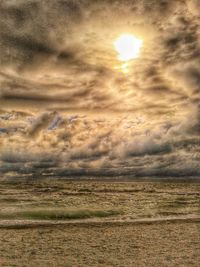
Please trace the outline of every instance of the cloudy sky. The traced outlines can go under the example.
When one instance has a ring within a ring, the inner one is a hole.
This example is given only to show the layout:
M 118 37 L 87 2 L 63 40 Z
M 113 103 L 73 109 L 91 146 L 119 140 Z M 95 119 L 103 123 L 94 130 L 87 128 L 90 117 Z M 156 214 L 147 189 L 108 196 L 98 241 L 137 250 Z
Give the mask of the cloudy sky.
M 164 176 L 168 177 L 187 176 L 200 176 L 200 10 L 200 0 L 194 0 L 41 0 L 0 0 L 0 171 L 5 176 L 69 176 L 80 175 L 105 176 L 129 175 L 134 176 Z M 127 71 L 123 72 L 123 62 L 120 61 L 114 48 L 114 41 L 122 34 L 131 34 L 143 41 L 139 56 L 128 63 Z

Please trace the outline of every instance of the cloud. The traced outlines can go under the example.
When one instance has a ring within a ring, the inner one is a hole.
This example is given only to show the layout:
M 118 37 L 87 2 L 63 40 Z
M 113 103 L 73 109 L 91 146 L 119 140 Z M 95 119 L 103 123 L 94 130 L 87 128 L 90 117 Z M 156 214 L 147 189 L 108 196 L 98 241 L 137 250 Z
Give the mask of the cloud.
M 86 116 L 62 116 L 57 113 L 46 113 L 34 118 L 29 116 L 23 117 L 24 121 L 24 131 L 10 132 L 7 138 L 2 140 L 1 149 L 0 166 L 2 173 L 11 174 L 15 176 L 20 174 L 34 176 L 40 175 L 55 176 L 85 175 L 104 176 L 126 175 L 141 176 L 171 176 L 169 175 L 179 176 L 183 171 L 183 164 L 180 162 L 184 162 L 185 175 L 198 175 L 199 171 L 199 139 L 198 135 L 188 133 L 186 128 L 175 125 L 155 125 L 151 123 L 146 126 L 146 122 L 138 119 L 134 120 L 128 117 L 115 119 L 116 117 L 104 119 L 92 118 L 90 115 Z M 59 117 L 60 123 L 54 124 Z M 51 124 L 53 127 L 50 131 Z M 19 120 L 23 119 L 19 116 Z M 16 141 L 20 140 L 20 144 Z
M 126 143 L 122 146 L 122 152 L 120 153 L 124 154 L 128 157 L 135 157 L 149 155 L 154 155 L 162 153 L 167 153 L 171 152 L 171 147 L 169 143 L 160 141 L 155 138 L 147 136 L 140 136 L 142 137 L 135 138 L 133 141 Z
M 186 1 L 188 8 L 192 15 L 199 16 L 199 11 L 198 13 L 199 5 L 199 1 L 197 0 L 190 0 Z
M 194 62 L 190 62 L 188 63 L 176 66 L 171 70 L 173 79 L 180 85 L 190 98 L 200 95 L 200 75 L 198 63 Z
M 46 113 L 43 114 L 38 117 L 40 118 L 37 118 L 33 121 L 29 131 L 30 136 L 35 137 L 37 136 L 42 129 L 43 127 L 47 126 L 48 122 L 48 114 Z
M 3 173 L 30 175 L 50 175 L 54 176 L 75 175 L 113 175 L 158 176 L 199 175 L 199 141 L 198 137 L 200 130 L 200 88 L 199 55 L 200 39 L 198 5 L 198 1 L 175 1 L 161 0 L 123 1 L 89 0 L 29 1 L 22 0 L 18 1 L 0 1 L 0 107 L 0 167 Z M 120 71 L 120 65 L 113 47 L 113 41 L 123 32 L 133 33 L 144 41 L 140 57 L 129 63 L 129 71 L 126 75 Z

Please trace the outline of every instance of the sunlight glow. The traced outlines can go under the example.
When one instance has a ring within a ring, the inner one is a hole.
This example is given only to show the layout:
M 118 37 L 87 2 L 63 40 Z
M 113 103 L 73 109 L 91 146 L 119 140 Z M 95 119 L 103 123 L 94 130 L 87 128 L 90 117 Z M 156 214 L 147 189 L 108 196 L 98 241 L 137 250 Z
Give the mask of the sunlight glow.
M 122 73 L 127 74 L 129 71 L 129 66 L 128 62 L 125 62 L 121 64 L 120 65 L 115 67 L 114 69 L 121 71 Z
M 137 38 L 133 35 L 129 34 L 121 34 L 114 42 L 114 47 L 118 54 L 118 59 L 121 61 L 129 61 L 138 57 L 139 55 L 140 49 L 142 45 L 142 40 Z

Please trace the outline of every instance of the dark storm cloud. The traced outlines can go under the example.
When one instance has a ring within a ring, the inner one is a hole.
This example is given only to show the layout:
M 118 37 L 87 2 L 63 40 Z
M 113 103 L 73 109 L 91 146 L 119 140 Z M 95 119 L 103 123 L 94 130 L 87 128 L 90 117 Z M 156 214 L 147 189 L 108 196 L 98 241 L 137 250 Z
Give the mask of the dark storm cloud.
M 65 33 L 70 30 L 70 26 L 78 19 L 79 23 L 81 19 L 81 11 L 79 7 L 79 1 L 1 1 L 1 44 L 3 55 L 3 63 L 10 63 L 14 62 L 20 64 L 20 61 L 29 64 L 39 55 L 43 54 L 48 57 L 48 56 L 56 54 L 62 51 L 62 47 L 64 40 Z M 63 54 L 67 56 L 67 53 Z
M 200 59 L 200 37 L 199 0 L 133 0 L 113 1 L 99 0 L 63 0 L 53 1 L 22 0 L 14 1 L 0 1 L 0 164 L 0 171 L 9 174 L 62 176 L 73 175 L 110 175 L 165 176 L 200 175 L 199 153 L 200 113 Z M 131 62 L 127 75 L 121 72 L 122 63 L 117 60 L 112 42 L 123 32 L 133 33 L 144 41 L 140 56 Z

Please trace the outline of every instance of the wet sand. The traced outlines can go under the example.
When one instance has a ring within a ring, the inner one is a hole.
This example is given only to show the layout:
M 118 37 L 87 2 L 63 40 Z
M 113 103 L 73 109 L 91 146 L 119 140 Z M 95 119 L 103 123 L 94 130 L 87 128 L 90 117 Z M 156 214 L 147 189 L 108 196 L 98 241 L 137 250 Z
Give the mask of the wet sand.
M 198 267 L 200 260 L 200 206 L 200 182 L 166 182 L 145 181 L 119 182 L 107 181 L 97 182 L 82 181 L 45 180 L 36 182 L 32 181 L 0 181 L 0 200 L 1 210 L 0 215 L 29 209 L 79 209 L 99 209 L 103 210 L 116 209 L 122 212 L 117 215 L 105 218 L 95 218 L 56 221 L 52 220 L 44 220 L 10 219 L 0 218 L 0 266 L 34 267 L 59 266 L 57 267 L 96 266 L 100 267 L 107 266 L 167 266 L 191 266 Z

